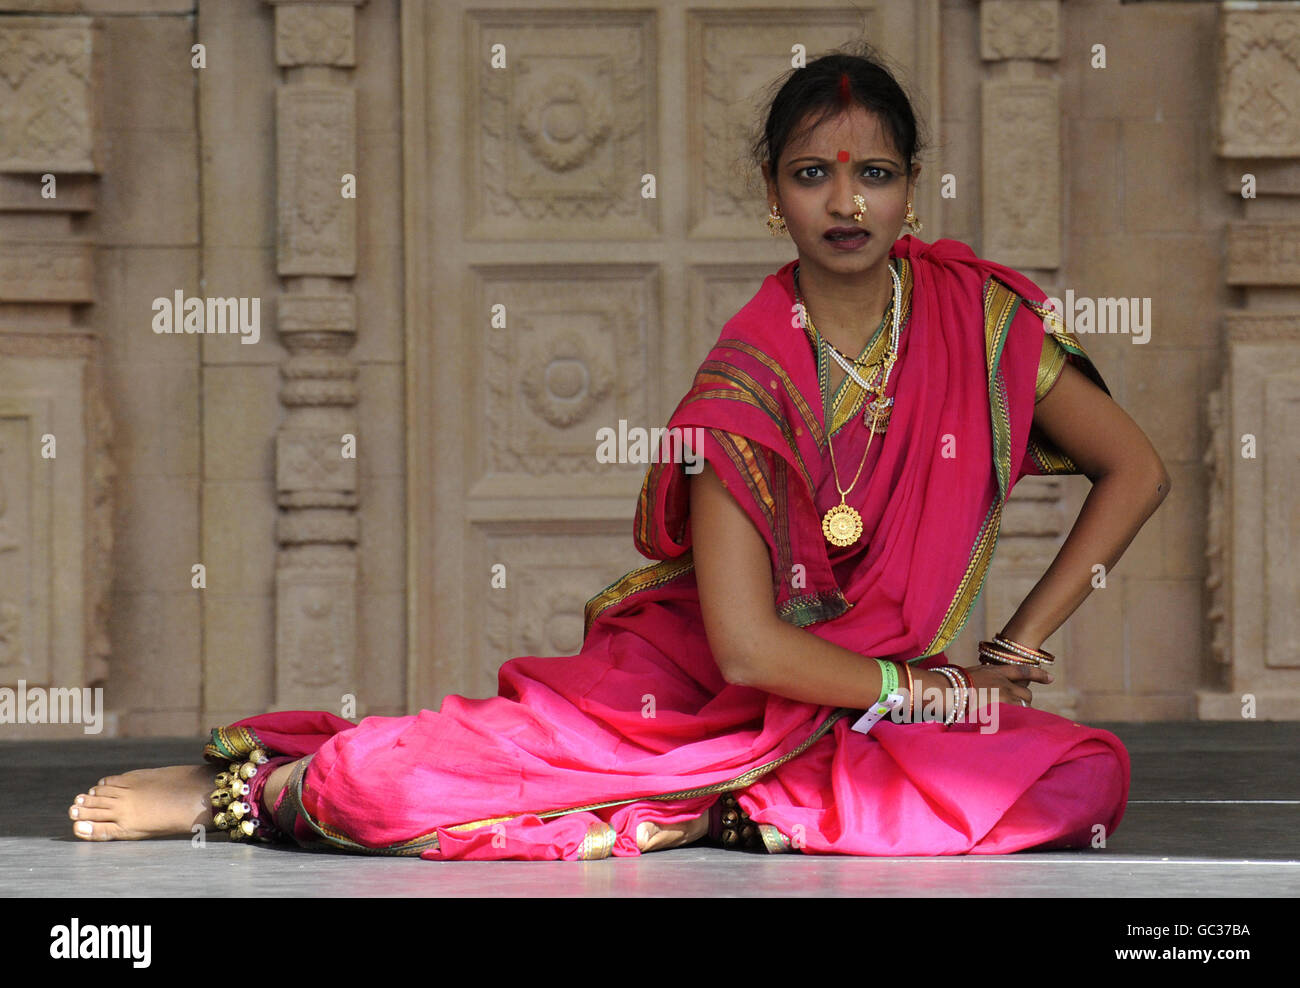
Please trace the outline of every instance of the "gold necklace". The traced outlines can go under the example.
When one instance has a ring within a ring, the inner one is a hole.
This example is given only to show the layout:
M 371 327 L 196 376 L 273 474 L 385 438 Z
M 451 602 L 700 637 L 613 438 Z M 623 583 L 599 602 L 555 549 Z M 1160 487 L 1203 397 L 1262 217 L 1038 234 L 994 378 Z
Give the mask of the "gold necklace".
M 890 348 L 884 360 L 884 378 L 879 391 L 869 387 L 865 390 L 874 395 L 869 409 L 872 413 L 866 450 L 852 482 L 846 490 L 840 486 L 829 422 L 827 430 L 827 444 L 831 455 L 834 481 L 841 498 L 840 504 L 832 507 L 823 515 L 822 528 L 824 535 L 830 543 L 839 547 L 851 546 L 860 538 L 864 528 L 860 513 L 846 503 L 847 494 L 856 486 L 877 430 L 878 419 L 884 407 L 879 401 L 890 375 L 897 353 L 900 326 L 901 292 L 901 280 L 891 264 L 889 268 L 894 284 L 893 316 Z M 817 340 L 821 335 L 816 332 L 798 289 L 796 268 L 794 276 L 796 300 L 803 320 L 813 331 Z

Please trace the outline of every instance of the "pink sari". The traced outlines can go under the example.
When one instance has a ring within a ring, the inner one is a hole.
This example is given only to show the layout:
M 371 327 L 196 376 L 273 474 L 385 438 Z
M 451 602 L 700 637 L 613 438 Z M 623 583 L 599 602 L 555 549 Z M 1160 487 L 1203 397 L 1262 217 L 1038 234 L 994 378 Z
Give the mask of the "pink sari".
M 656 562 L 629 573 L 588 602 L 583 647 L 577 656 L 514 658 L 500 668 L 498 697 L 446 697 L 439 710 L 351 723 L 324 712 L 272 712 L 215 731 L 206 754 L 217 761 L 260 745 L 275 754 L 306 756 L 289 783 L 282 822 L 301 844 L 443 860 L 580 859 L 637 855 L 636 826 L 690 821 L 730 790 L 758 826 L 768 851 L 870 855 L 1004 853 L 1032 847 L 1076 847 L 1114 831 L 1123 816 L 1129 785 L 1128 753 L 1115 735 L 1035 709 L 1001 703 L 996 732 L 971 724 L 878 722 L 868 735 L 850 730 L 858 712 L 804 703 L 724 681 L 706 643 L 690 551 L 688 476 L 681 461 L 652 464 L 636 512 L 637 549 Z M 713 466 L 769 544 L 778 617 L 864 656 L 937 666 L 969 615 L 991 561 L 1005 498 L 1024 474 L 1076 472 L 1072 462 L 1031 429 L 1036 382 L 1048 334 L 1084 372 L 1105 387 L 1083 350 L 1043 305 L 1044 293 L 1013 270 L 979 259 L 963 243 L 902 238 L 891 251 L 905 284 L 900 356 L 888 389 L 895 402 L 888 431 L 875 439 L 849 502 L 863 515 L 864 533 L 854 547 L 833 548 L 820 532 L 820 515 L 839 502 L 826 449 L 828 416 L 842 483 L 861 460 L 866 441 L 859 388 L 846 381 L 827 415 L 814 348 L 794 313 L 793 261 L 767 277 L 752 300 L 727 325 L 668 424 Z

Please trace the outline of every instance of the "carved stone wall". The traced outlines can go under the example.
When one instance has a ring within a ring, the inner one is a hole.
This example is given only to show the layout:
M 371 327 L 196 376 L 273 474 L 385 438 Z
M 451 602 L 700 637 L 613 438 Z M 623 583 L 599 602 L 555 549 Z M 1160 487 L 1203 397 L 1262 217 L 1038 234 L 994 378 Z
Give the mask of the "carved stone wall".
M 1207 624 L 1212 644 L 1207 687 L 1197 693 L 1199 716 L 1211 719 L 1294 719 L 1300 716 L 1300 580 L 1295 560 L 1300 552 L 1300 445 L 1295 424 L 1300 420 L 1300 224 L 1295 219 L 1300 188 L 1300 12 L 1292 4 L 1264 3 L 1223 10 L 1218 36 L 1219 82 L 1217 143 L 1222 187 L 1239 204 L 1237 216 L 1228 226 L 1224 279 L 1235 290 L 1238 304 L 1224 313 L 1226 365 L 1207 406 L 1211 437 L 1205 456 L 1215 478 L 1211 489 Z
M 98 91 L 102 79 L 104 38 L 91 18 L 16 16 L 0 18 L 0 687 L 75 689 L 104 685 L 110 674 L 109 587 L 113 533 L 112 418 L 101 381 L 103 357 L 97 334 L 79 330 L 96 299 L 94 246 L 78 231 L 97 206 L 96 174 L 101 169 L 103 136 Z M 0 738 L 82 736 L 87 723 L 11 722 L 0 723 Z M 101 733 L 116 734 L 116 717 L 108 714 L 99 725 Z
M 766 235 L 760 181 L 740 168 L 765 84 L 789 67 L 795 44 L 815 53 L 865 33 L 899 64 L 933 137 L 916 203 L 928 239 L 950 236 L 1024 272 L 1053 294 L 1151 298 L 1155 315 L 1149 344 L 1110 334 L 1082 337 L 1117 399 L 1151 437 L 1174 478 L 1174 490 L 1099 589 L 1046 645 L 1064 657 L 1042 706 L 1089 720 L 1240 716 L 1241 694 L 1254 693 L 1267 717 L 1296 698 L 1293 556 L 1295 442 L 1279 423 L 1294 413 L 1297 171 L 1292 8 L 1048 0 L 877 0 L 854 4 L 777 2 L 532 5 L 460 0 L 0 0 L 0 341 L 0 476 L 9 505 L 0 516 L 0 596 L 38 571 L 28 548 L 7 549 L 30 506 L 84 486 L 9 453 L 34 433 L 32 380 L 85 404 L 79 477 L 101 483 L 82 496 L 84 536 L 55 532 L 51 580 L 82 580 L 83 682 L 102 682 L 122 734 L 188 734 L 270 708 L 298 706 L 390 714 L 436 705 L 445 693 L 492 694 L 503 659 L 573 650 L 585 599 L 640 560 L 628 536 L 644 464 L 595 462 L 596 428 L 662 425 L 720 328 L 791 251 Z M 1026 479 L 1007 508 L 993 574 L 952 659 L 973 662 L 975 640 L 1002 625 L 1053 556 L 1089 490 L 1085 478 Z M 260 299 L 261 339 L 152 333 L 152 300 L 184 297 Z M 0 643 L 23 637 L 11 610 L 0 614 Z M 45 620 L 34 603 L 16 620 L 26 630 Z M 1258 198 L 1240 199 L 1242 174 L 1257 178 Z M 41 197 L 43 174 L 57 177 L 57 198 Z M 93 413 L 96 366 L 105 408 Z M 1248 432 L 1260 455 L 1240 456 Z
M 1063 170 L 1061 139 L 1061 85 L 1056 73 L 1061 53 L 1061 3 L 1056 0 L 984 0 L 979 4 L 978 46 L 982 69 L 979 87 L 978 175 L 981 228 L 975 246 L 980 255 L 1014 267 L 1047 289 L 1056 282 L 1062 256 Z M 976 653 L 977 642 L 999 632 L 1052 561 L 1072 520 L 1064 508 L 1065 482 L 1058 478 L 1025 478 L 1016 488 L 1004 509 L 997 550 L 987 578 L 979 610 L 948 652 L 960 665 Z M 1039 706 L 1065 716 L 1077 716 L 1078 696 L 1070 676 L 1070 663 L 1062 662 L 1054 672 L 1057 682 L 1038 699 Z M 1060 656 L 1066 651 L 1063 629 L 1049 638 L 1042 647 Z M 975 176 L 961 173 L 959 181 L 970 191 Z

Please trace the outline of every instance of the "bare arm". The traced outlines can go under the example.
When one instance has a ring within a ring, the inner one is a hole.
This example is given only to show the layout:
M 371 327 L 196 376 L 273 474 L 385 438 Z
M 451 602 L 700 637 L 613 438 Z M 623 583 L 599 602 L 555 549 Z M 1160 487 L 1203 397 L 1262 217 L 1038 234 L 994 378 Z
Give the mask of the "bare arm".
M 1092 590 L 1093 566 L 1101 563 L 1108 573 L 1172 486 L 1166 469 L 1147 437 L 1122 408 L 1076 368 L 1067 362 L 1051 391 L 1035 406 L 1034 425 L 1074 461 L 1093 484 L 1076 521 L 1057 556 L 1002 631 L 1009 639 L 1037 648 L 1072 614 Z
M 767 543 L 706 461 L 703 471 L 691 478 L 690 504 L 693 553 L 703 618 L 711 650 L 727 682 L 753 687 L 803 702 L 865 710 L 878 700 L 882 682 L 879 666 L 874 661 L 780 620 L 775 613 L 775 592 Z M 946 688 L 947 682 L 939 674 L 918 669 L 914 671 L 922 689 Z M 1030 699 L 1027 688 L 1008 687 L 1015 698 Z M 1044 671 L 1032 670 L 1032 678 L 1044 682 L 1050 679 Z

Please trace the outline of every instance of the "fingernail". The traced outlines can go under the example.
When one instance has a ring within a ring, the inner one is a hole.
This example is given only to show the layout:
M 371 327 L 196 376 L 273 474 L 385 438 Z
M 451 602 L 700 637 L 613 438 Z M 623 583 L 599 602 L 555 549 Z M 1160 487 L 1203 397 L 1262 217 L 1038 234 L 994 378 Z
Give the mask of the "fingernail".
M 71 817 L 75 819 L 79 816 L 79 810 L 75 807 L 70 810 Z
M 88 790 L 88 794 L 93 796 L 95 794 L 95 790 L 92 786 L 92 788 Z
M 78 805 L 83 805 L 85 796 L 80 795 L 76 797 L 75 802 Z
M 88 821 L 81 821 L 74 825 L 74 830 L 81 835 L 90 835 L 92 831 L 92 824 Z

